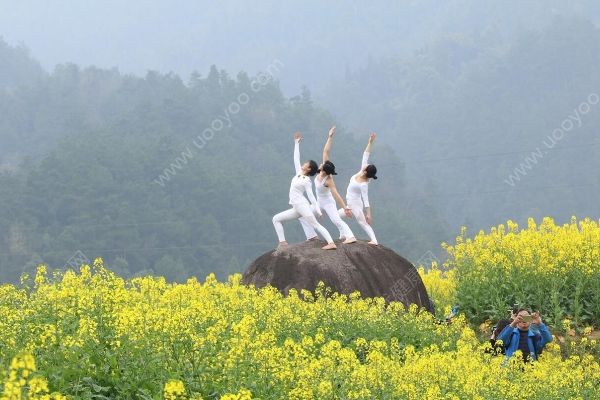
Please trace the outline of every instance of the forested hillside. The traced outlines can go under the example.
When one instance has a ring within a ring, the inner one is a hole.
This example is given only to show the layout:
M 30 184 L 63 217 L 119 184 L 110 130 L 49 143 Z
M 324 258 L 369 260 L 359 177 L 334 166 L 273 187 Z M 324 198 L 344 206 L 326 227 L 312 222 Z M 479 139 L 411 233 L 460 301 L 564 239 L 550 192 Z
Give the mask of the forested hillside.
M 117 71 L 60 64 L 50 75 L 39 72 L 36 62 L 2 42 L 0 65 L 17 65 L 14 71 L 33 71 L 24 77 L 6 72 L 0 79 L 5 88 L 0 93 L 0 140 L 2 172 L 0 176 L 0 280 L 12 280 L 42 262 L 59 269 L 81 259 L 104 256 L 118 272 L 127 275 L 151 271 L 171 279 L 183 279 L 192 274 L 202 277 L 213 271 L 221 276 L 242 269 L 248 262 L 277 244 L 271 221 L 272 214 L 288 208 L 289 181 L 293 173 L 293 131 L 303 131 L 302 157 L 318 159 L 330 125 L 339 125 L 332 156 L 341 174 L 335 178 L 343 192 L 349 178 L 358 168 L 369 131 L 350 132 L 312 101 L 308 89 L 290 99 L 283 96 L 275 79 L 276 68 L 252 78 L 241 72 L 235 78 L 213 67 L 205 77 L 195 72 L 187 81 L 174 74 L 149 73 L 143 78 L 125 75 Z M 428 202 L 419 202 L 408 213 L 403 205 L 421 196 L 423 189 L 406 187 L 403 163 L 388 146 L 376 143 L 372 159 L 380 168 L 380 179 L 370 186 L 375 225 L 380 241 L 415 261 L 446 236 L 446 229 Z M 302 240 L 298 223 L 285 224 L 291 240 Z

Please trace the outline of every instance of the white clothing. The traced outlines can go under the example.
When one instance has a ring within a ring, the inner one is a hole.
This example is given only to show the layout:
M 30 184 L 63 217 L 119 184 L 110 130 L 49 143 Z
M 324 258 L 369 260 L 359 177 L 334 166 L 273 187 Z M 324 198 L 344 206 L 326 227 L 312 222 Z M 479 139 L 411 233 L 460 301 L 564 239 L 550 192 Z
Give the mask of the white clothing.
M 316 213 L 316 207 L 321 207 L 321 210 L 324 210 L 334 224 L 338 229 L 341 237 L 348 239 L 354 237 L 354 235 L 350 228 L 340 217 L 337 210 L 335 202 L 331 203 L 322 204 L 320 198 L 318 201 L 318 205 L 311 207 L 313 213 Z M 301 224 L 307 239 L 313 238 L 317 235 L 314 228 L 304 218 L 300 218 Z
M 289 194 L 289 205 L 302 204 L 309 204 L 303 193 L 307 194 L 311 204 L 315 205 L 316 201 L 312 189 L 312 184 L 310 178 L 302 173 L 302 169 L 300 164 L 299 145 L 299 141 L 296 139 L 294 150 L 294 162 L 296 174 L 292 179 Z
M 355 179 L 358 174 L 354 174 L 351 178 L 347 189 L 346 198 L 348 205 L 353 204 L 357 206 L 360 205 L 360 207 L 370 207 L 369 203 L 368 194 L 368 182 L 359 182 Z M 368 164 L 369 153 L 364 151 L 361 166 L 360 174 Z
M 364 214 L 362 205 L 358 206 L 359 205 L 351 205 L 349 202 L 348 207 L 350 207 L 355 218 L 359 224 L 365 232 L 369 236 L 370 240 L 376 244 L 378 244 L 374 231 L 370 224 L 366 220 L 366 218 Z M 339 209 L 338 213 L 341 218 L 345 217 L 344 209 Z
M 287 220 L 302 218 L 314 229 L 318 231 L 328 243 L 332 243 L 333 241 L 329 233 L 323 226 L 318 223 L 308 202 L 304 195 L 305 191 L 314 207 L 318 206 L 312 190 L 312 184 L 310 178 L 302 173 L 300 162 L 299 147 L 299 140 L 296 140 L 294 150 L 294 163 L 296 174 L 291 182 L 289 196 L 289 202 L 292 206 L 292 208 L 275 215 L 272 220 L 278 237 L 280 242 L 285 241 L 283 226 L 281 222 Z M 321 215 L 320 208 L 317 215 Z
M 335 200 L 331 192 L 330 188 L 325 185 L 325 184 L 329 177 L 327 174 L 322 180 L 319 180 L 318 177 L 314 179 L 316 191 L 316 196 L 318 204 L 323 205 L 331 203 L 335 205 Z
M 326 229 L 326 228 L 319 224 L 309 204 L 298 203 L 300 204 L 294 204 L 292 208 L 277 214 L 272 219 L 279 241 L 281 242 L 285 241 L 285 237 L 282 222 L 283 221 L 301 218 L 302 223 L 308 223 L 313 229 L 318 231 L 328 243 L 332 243 L 334 241 Z
M 366 207 L 370 207 L 368 196 L 368 182 L 358 182 L 356 179 L 357 175 L 361 173 L 368 164 L 370 152 L 364 152 L 362 157 L 361 168 L 359 172 L 351 177 L 350 182 L 348 186 L 346 195 L 347 205 L 351 210 L 358 223 L 367 234 L 372 242 L 378 243 L 373 229 L 370 224 L 367 223 L 363 209 Z M 340 209 L 338 212 L 340 217 L 345 217 L 344 209 Z

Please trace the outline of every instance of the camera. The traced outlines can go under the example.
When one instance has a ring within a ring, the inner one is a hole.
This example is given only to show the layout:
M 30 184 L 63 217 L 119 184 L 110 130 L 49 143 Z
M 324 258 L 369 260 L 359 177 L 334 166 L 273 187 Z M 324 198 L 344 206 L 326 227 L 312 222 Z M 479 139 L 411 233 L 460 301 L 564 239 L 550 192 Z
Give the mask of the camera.
M 521 316 L 523 322 L 530 323 L 533 321 L 533 316 L 531 315 L 523 315 L 525 316 Z

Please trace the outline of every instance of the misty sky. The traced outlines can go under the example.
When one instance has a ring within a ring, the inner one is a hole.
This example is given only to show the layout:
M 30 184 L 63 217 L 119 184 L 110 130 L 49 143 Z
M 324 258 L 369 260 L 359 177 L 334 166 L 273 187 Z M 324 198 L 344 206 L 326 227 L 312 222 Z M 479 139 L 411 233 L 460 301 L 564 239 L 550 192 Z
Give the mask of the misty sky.
M 547 16 L 565 12 L 561 1 L 502 1 L 472 2 L 466 8 L 463 1 L 379 1 L 373 2 L 351 1 L 273 1 L 248 2 L 239 0 L 211 1 L 183 0 L 168 1 L 110 0 L 99 1 L 81 0 L 77 1 L 37 0 L 10 1 L 0 0 L 0 35 L 11 44 L 24 43 L 48 71 L 58 63 L 73 62 L 80 65 L 94 65 L 106 68 L 117 67 L 123 72 L 144 75 L 147 70 L 174 71 L 186 78 L 193 69 L 205 74 L 211 64 L 216 64 L 234 74 L 241 70 L 254 74 L 276 59 L 287 65 L 280 78 L 284 89 L 295 94 L 304 83 L 314 88 L 344 74 L 347 68 L 355 69 L 364 65 L 370 57 L 376 58 L 402 55 L 414 51 L 442 32 L 484 32 L 489 29 L 506 35 L 516 28 L 523 29 Z M 582 7 L 565 5 L 570 13 Z M 577 1 L 589 9 L 588 1 Z

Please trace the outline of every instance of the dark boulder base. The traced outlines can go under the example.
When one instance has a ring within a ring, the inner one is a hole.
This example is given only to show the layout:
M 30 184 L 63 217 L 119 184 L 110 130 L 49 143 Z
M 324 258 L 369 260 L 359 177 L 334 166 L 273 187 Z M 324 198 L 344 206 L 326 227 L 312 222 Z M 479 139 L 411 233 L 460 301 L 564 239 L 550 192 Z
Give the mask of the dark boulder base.
M 385 246 L 373 246 L 361 241 L 351 244 L 344 244 L 337 242 L 337 250 L 322 250 L 323 241 L 309 241 L 290 245 L 285 248 L 267 252 L 250 264 L 243 275 L 242 282 L 246 284 L 252 284 L 259 288 L 269 284 L 286 294 L 293 288 L 298 290 L 305 289 L 313 292 L 320 280 L 335 292 L 348 294 L 358 290 L 363 298 L 383 297 L 387 302 L 398 301 L 406 305 L 413 304 L 433 312 L 433 308 L 423 283 L 415 267 L 407 260 Z

